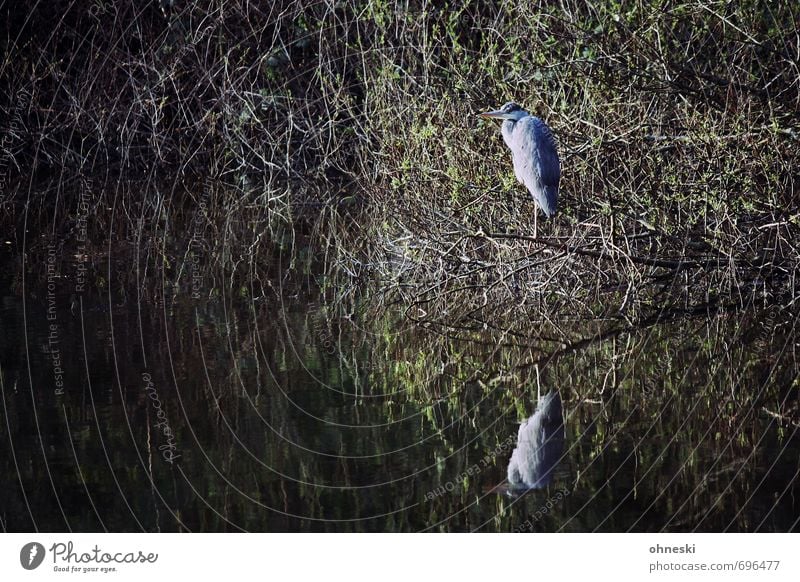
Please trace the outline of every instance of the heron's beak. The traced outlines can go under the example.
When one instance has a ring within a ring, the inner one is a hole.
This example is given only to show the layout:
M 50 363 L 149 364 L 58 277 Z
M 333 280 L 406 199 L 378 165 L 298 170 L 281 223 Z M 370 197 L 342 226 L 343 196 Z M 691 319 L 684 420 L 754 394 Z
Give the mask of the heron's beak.
M 507 115 L 500 110 L 495 110 L 487 112 L 483 113 L 480 113 L 479 116 L 485 118 L 508 119 Z

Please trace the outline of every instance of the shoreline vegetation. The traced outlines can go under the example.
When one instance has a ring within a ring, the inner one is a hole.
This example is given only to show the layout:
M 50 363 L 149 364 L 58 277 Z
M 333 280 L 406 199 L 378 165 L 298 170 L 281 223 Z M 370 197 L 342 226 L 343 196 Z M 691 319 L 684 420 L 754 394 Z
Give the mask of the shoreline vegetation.
M 738 306 L 796 305 L 800 249 L 800 206 L 797 193 L 800 135 L 800 72 L 798 68 L 800 7 L 789 2 L 689 3 L 655 1 L 582 3 L 451 2 L 440 8 L 412 2 L 131 2 L 86 1 L 39 4 L 32 10 L 3 5 L 2 115 L 0 221 L 10 226 L 12 248 L 21 248 L 24 210 L 39 217 L 26 221 L 28 239 L 67 240 L 79 229 L 96 244 L 80 255 L 102 254 L 108 232 L 133 245 L 150 240 L 175 272 L 193 280 L 202 265 L 188 250 L 202 247 L 204 267 L 220 266 L 242 275 L 240 264 L 255 264 L 273 278 L 286 269 L 306 274 L 320 271 L 324 293 L 369 281 L 392 304 L 401 304 L 410 321 L 465 334 L 493 327 L 513 335 L 533 321 L 572 317 L 620 319 L 633 326 L 676 311 L 710 313 Z M 475 113 L 513 98 L 553 127 L 563 164 L 560 215 L 540 225 L 539 241 L 531 237 L 535 205 L 516 182 L 497 126 L 477 120 Z M 148 186 L 118 188 L 121 178 Z M 46 252 L 33 243 L 28 253 Z
M 800 3 L 771 1 L 429 2 L 374 0 L 56 1 L 0 4 L 0 301 L 0 380 L 9 446 L 3 462 L 4 530 L 75 531 L 791 531 L 797 529 L 800 363 L 798 359 L 800 244 L 800 34 Z M 511 99 L 544 119 L 554 132 L 563 166 L 558 215 L 533 229 L 534 203 L 516 179 L 498 127 L 475 116 Z M 563 399 L 565 445 L 552 487 L 513 501 L 501 491 L 519 427 L 549 391 Z

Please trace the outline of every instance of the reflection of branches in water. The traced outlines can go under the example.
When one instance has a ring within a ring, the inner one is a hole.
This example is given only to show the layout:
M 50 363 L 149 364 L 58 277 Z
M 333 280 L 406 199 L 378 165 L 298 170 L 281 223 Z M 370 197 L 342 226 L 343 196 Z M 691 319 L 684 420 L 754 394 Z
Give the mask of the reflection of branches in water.
M 694 491 L 700 498 L 717 483 L 727 484 L 731 477 L 735 478 L 747 460 L 743 459 L 738 459 L 720 468 L 708 473 L 703 473 Z M 673 520 L 670 521 L 670 529 L 676 531 L 685 531 L 703 520 L 711 508 L 701 503 L 684 503 L 681 507 L 677 508 L 679 512 L 675 514 Z M 720 496 L 715 498 L 716 505 L 724 504 L 724 497 L 733 497 L 733 490 L 723 487 Z
M 600 343 L 623 334 L 639 332 L 654 326 L 686 318 L 707 317 L 712 313 L 719 313 L 723 311 L 736 309 L 734 305 L 726 306 L 700 306 L 686 310 L 674 309 L 660 312 L 634 324 L 620 325 L 615 326 L 593 335 L 564 345 L 548 355 L 533 361 L 529 361 L 518 364 L 518 368 L 527 368 L 532 366 L 549 364 L 564 356 L 583 350 L 592 345 Z
M 795 408 L 790 413 L 782 414 L 771 410 L 765 407 L 761 409 L 765 414 L 782 422 L 792 425 L 797 428 L 800 428 L 800 416 L 798 413 L 797 402 L 793 402 Z

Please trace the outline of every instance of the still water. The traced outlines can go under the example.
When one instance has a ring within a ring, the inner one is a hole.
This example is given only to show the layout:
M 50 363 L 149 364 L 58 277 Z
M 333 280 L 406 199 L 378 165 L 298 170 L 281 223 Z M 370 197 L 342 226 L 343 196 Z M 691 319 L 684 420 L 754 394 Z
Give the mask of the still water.
M 467 339 L 432 333 L 406 323 L 402 309 L 374 309 L 367 293 L 340 308 L 309 284 L 283 288 L 254 276 L 252 285 L 220 285 L 210 274 L 183 277 L 184 285 L 147 284 L 151 276 L 136 257 L 98 257 L 87 259 L 61 248 L 26 265 L 7 247 L 0 298 L 0 371 L 3 430 L 0 514 L 3 530 L 80 531 L 792 531 L 800 520 L 797 311 L 767 306 L 676 318 L 610 333 L 603 322 L 564 321 L 577 339 L 538 366 L 525 366 L 526 348 L 499 349 L 490 332 Z

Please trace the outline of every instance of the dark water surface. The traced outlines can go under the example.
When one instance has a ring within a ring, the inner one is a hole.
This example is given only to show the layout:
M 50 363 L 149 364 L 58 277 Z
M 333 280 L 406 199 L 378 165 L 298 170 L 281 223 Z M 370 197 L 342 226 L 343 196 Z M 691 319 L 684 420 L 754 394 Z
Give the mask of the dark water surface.
M 81 258 L 60 249 L 33 265 L 25 265 L 6 247 L 0 311 L 0 374 L 3 403 L 0 516 L 4 530 L 83 531 L 470 531 L 796 531 L 800 514 L 800 436 L 798 432 L 797 312 L 770 306 L 682 318 L 597 337 L 596 322 L 572 321 L 562 325 L 583 337 L 538 371 L 515 365 L 493 340 L 466 342 L 433 336 L 405 323 L 401 311 L 360 309 L 364 297 L 346 314 L 313 291 L 280 289 L 259 279 L 249 286 L 212 285 L 213 276 L 182 277 L 183 285 L 149 287 L 136 259 L 91 258 L 84 285 Z M 557 392 L 563 404 L 563 443 L 547 447 L 552 474 L 528 492 L 509 487 L 506 477 L 520 422 L 534 415 L 540 393 Z M 126 273 L 140 284 L 115 284 Z

